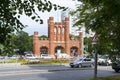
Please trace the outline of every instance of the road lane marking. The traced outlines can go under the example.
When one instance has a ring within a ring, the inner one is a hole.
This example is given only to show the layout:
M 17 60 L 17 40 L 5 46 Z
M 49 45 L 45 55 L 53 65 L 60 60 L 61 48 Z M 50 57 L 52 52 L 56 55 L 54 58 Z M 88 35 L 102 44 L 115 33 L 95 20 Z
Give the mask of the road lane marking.
M 19 72 L 15 73 L 17 72 L 13 72 L 9 73 L 11 72 L 7 73 L 0 73 L 0 76 L 6 76 L 19 75 L 23 75 L 32 74 L 45 73 L 52 73 L 54 72 L 49 72 L 45 71 L 47 72 L 43 71 L 44 72 L 38 71 L 31 71 L 29 72 L 25 72 L 21 73 L 23 72 Z

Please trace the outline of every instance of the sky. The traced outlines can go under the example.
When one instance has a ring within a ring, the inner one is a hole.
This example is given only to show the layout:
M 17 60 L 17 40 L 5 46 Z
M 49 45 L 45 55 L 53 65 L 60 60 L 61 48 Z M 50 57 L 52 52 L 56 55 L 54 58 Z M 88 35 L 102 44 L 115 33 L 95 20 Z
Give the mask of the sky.
M 38 32 L 40 36 L 43 35 L 48 35 L 48 26 L 47 21 L 49 17 L 54 17 L 54 21 L 57 22 L 61 22 L 61 12 L 59 9 L 58 11 L 44 12 L 45 13 L 39 12 L 38 11 L 39 16 L 43 19 L 44 24 L 40 24 L 32 20 L 28 17 L 24 16 L 26 15 L 21 16 L 20 20 L 24 25 L 28 25 L 29 26 L 25 28 L 22 30 L 26 32 L 30 35 L 33 35 L 36 30 Z M 69 8 L 73 10 L 77 7 L 74 5 L 78 4 L 78 2 L 74 0 L 50 0 L 53 4 L 57 4 L 61 6 L 69 7 Z M 70 17 L 70 33 L 76 33 L 76 31 L 73 27 L 72 29 L 72 21 Z

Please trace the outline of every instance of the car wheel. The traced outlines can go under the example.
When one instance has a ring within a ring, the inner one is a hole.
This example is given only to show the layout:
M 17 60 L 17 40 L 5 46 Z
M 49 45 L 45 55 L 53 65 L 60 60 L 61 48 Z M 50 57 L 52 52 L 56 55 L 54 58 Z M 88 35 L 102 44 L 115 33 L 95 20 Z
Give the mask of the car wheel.
M 115 72 L 119 72 L 119 69 L 115 69 Z
M 72 68 L 74 68 L 74 66 L 69 66 Z
M 94 68 L 94 64 L 91 64 L 90 67 Z
M 109 63 L 107 61 L 106 66 L 109 66 Z
M 82 68 L 82 65 L 80 64 L 77 66 L 80 68 Z

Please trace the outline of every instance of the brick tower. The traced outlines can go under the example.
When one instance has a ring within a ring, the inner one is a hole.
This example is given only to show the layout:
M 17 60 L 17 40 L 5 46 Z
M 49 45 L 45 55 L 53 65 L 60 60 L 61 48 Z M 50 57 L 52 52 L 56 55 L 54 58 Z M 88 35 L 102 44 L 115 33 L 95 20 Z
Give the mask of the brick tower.
M 68 17 L 64 17 L 66 18 L 60 22 L 54 22 L 54 18 L 52 17 L 51 16 L 48 20 L 48 39 L 39 39 L 38 36 L 38 32 L 34 32 L 33 41 L 33 52 L 36 56 L 40 56 L 42 54 L 49 54 L 53 56 L 54 58 L 55 54 L 60 53 L 65 53 L 72 56 L 81 56 L 82 52 L 82 32 L 80 32 L 79 39 L 70 38 L 69 33 L 69 19 Z

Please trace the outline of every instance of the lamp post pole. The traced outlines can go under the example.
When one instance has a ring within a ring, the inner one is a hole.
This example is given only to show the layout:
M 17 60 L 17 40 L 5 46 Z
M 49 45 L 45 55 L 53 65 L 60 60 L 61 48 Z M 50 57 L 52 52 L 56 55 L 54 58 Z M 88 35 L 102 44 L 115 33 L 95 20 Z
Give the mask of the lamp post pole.
M 97 51 L 97 47 L 96 43 L 97 45 L 98 36 L 96 34 L 93 36 L 92 43 L 92 44 L 94 48 L 95 56 L 94 61 L 95 61 L 94 65 L 95 63 L 94 72 L 94 78 L 97 79 L 97 56 L 98 56 Z
M 95 51 L 95 62 L 94 75 L 95 80 L 97 77 L 97 61 L 98 63 L 97 59 L 98 53 L 97 55 L 97 50 L 95 45 L 94 43 Z

